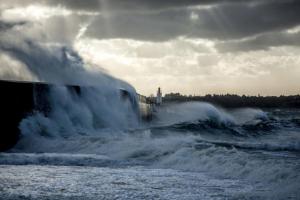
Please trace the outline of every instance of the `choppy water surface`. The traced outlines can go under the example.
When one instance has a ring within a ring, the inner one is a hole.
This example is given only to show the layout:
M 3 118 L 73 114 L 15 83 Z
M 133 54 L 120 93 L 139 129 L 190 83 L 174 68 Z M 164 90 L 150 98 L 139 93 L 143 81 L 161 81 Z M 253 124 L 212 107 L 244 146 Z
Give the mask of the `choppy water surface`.
M 16 147 L 8 152 L 0 154 L 0 198 L 5 199 L 138 199 L 300 199 L 300 110 L 278 109 L 265 110 L 251 109 L 224 110 L 205 103 L 189 103 L 165 106 L 159 109 L 156 114 L 156 118 L 151 122 L 139 125 L 119 128 L 113 127 L 89 128 L 82 126 L 78 129 L 63 129 L 69 134 L 60 134 L 65 131 L 58 130 L 58 126 L 49 133 L 45 134 L 45 130 L 54 124 L 55 120 L 50 121 L 40 120 L 39 116 L 33 116 L 24 120 L 21 126 L 27 130 Z

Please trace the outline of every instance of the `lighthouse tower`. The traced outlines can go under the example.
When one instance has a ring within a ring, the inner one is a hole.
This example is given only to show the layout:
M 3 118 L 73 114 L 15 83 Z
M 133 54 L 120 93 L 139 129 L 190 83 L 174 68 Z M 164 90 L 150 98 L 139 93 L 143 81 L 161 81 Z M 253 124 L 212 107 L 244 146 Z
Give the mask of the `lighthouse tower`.
M 157 93 L 156 101 L 156 105 L 158 105 L 158 106 L 162 104 L 162 94 L 161 89 L 159 86 Z

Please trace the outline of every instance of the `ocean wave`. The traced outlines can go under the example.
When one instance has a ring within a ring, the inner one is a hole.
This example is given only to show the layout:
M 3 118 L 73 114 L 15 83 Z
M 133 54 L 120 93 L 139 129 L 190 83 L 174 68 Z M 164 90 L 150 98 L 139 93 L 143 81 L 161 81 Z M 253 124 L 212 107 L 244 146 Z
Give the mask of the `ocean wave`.
M 198 149 L 202 149 L 205 145 L 210 146 L 212 145 L 217 147 L 234 148 L 244 150 L 255 150 L 274 151 L 283 151 L 300 152 L 300 142 L 298 141 L 290 141 L 289 143 L 283 144 L 256 142 L 244 142 L 224 141 L 214 141 L 202 140 L 198 140 L 199 143 L 195 144 L 194 148 Z
M 82 166 L 105 167 L 123 167 L 130 164 L 125 161 L 120 161 L 114 160 L 106 156 L 93 154 L 78 154 L 56 153 L 0 153 L 0 165 L 44 165 L 67 166 Z

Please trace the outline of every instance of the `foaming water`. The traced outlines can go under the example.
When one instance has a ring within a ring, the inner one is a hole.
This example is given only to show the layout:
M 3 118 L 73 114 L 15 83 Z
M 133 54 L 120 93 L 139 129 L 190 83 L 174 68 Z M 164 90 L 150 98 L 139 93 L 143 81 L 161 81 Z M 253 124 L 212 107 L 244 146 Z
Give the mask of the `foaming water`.
M 171 168 L 175 174 L 188 173 L 183 176 L 195 175 L 199 181 L 215 179 L 221 182 L 221 190 L 212 192 L 221 198 L 272 199 L 297 199 L 300 195 L 299 190 L 300 172 L 300 126 L 296 123 L 300 113 L 292 113 L 286 110 L 280 115 L 272 110 L 266 111 L 255 109 L 224 110 L 207 103 L 188 103 L 161 107 L 156 113 L 155 119 L 149 123 L 129 125 L 128 120 L 134 117 L 125 118 L 132 112 L 129 108 L 116 116 L 105 112 L 114 112 L 114 108 L 107 110 L 96 107 L 84 98 L 78 101 L 65 96 L 65 103 L 54 101 L 56 111 L 48 116 L 37 113 L 23 120 L 20 126 L 24 135 L 16 147 L 8 153 L 0 155 L 0 164 L 16 166 L 32 165 L 37 166 L 78 166 L 115 169 L 142 167 L 142 171 L 136 170 L 137 176 L 146 176 L 152 170 L 157 170 L 163 174 L 168 174 Z M 234 193 L 224 195 L 221 191 L 227 189 L 226 180 L 238 181 L 239 188 L 233 189 Z M 117 104 L 111 100 L 110 104 L 101 104 L 112 106 Z M 145 177 L 146 182 L 150 183 L 150 177 Z M 196 199 L 195 195 L 191 197 L 186 199 Z M 127 125 L 122 124 L 123 120 L 127 121 Z M 97 119 L 98 125 L 91 119 Z M 215 199 L 210 196 L 203 199 Z M 81 110 L 87 109 L 86 113 Z M 79 110 L 75 111 L 77 105 Z M 162 179 L 167 177 L 161 176 Z
M 53 137 L 69 137 L 78 134 L 85 135 L 94 134 L 99 130 L 107 128 L 120 129 L 125 129 L 131 127 L 136 127 L 138 124 L 138 114 L 129 99 L 122 100 L 120 96 L 120 92 L 118 88 L 109 89 L 103 90 L 98 87 L 91 88 L 87 87 L 81 89 L 80 95 L 72 94 L 66 87 L 60 86 L 55 86 L 49 91 L 51 111 L 47 114 L 37 111 L 31 115 L 22 120 L 20 124 L 21 133 L 24 135 L 28 135 L 32 134 Z
M 156 116 L 158 118 L 156 119 L 158 124 L 166 125 L 179 124 L 177 123 L 189 122 L 197 120 L 213 120 L 219 123 L 234 123 L 234 117 L 224 111 L 220 108 L 218 108 L 208 103 L 194 102 L 190 102 L 192 103 L 187 103 L 175 104 L 168 106 L 160 108 Z

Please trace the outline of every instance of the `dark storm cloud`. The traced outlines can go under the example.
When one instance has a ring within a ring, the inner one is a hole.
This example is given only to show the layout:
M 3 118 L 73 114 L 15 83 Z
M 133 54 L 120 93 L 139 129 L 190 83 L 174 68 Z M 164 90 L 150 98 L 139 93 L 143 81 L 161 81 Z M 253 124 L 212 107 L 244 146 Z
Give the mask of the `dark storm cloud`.
M 9 0 L 11 1 L 0 0 L 5 4 L 15 5 L 13 6 L 19 5 L 23 6 L 28 5 L 35 3 L 53 6 L 57 6 L 58 5 L 63 6 L 69 9 L 75 10 L 90 11 L 101 11 L 102 9 L 119 10 L 117 11 L 124 10 L 128 10 L 132 11 L 137 10 L 141 10 L 145 11 L 150 10 L 159 10 L 173 8 L 184 7 L 196 5 L 207 5 L 211 4 L 233 2 L 237 3 L 242 2 L 247 2 L 247 0 L 42 0 L 38 1 L 34 0 Z
M 279 37 L 281 41 L 288 43 L 298 45 L 299 37 L 289 34 L 283 34 L 284 30 L 300 25 L 300 1 L 296 0 L 252 0 L 248 1 L 244 0 L 232 0 L 228 1 L 222 0 L 137 0 L 43 0 L 39 1 L 25 0 L 0 1 L 2 4 L 10 4 L 16 6 L 36 4 L 40 4 L 48 6 L 61 6 L 74 11 L 100 12 L 100 15 L 95 17 L 85 33 L 87 37 L 102 39 L 119 38 L 149 41 L 164 41 L 180 37 L 213 39 L 222 43 L 216 47 L 221 51 L 234 50 L 266 49 L 271 45 L 278 46 L 284 42 L 276 41 L 275 37 Z M 213 7 L 199 9 L 196 5 L 209 5 Z M 240 42 L 239 39 L 254 37 L 255 39 Z M 83 20 L 73 19 L 75 24 Z M 232 43 L 230 40 L 236 40 Z M 228 47 L 232 44 L 232 48 Z
M 230 41 L 222 42 L 216 45 L 216 48 L 221 52 L 233 52 L 246 51 L 263 50 L 267 50 L 271 47 L 286 46 L 300 46 L 300 33 L 277 32 L 272 32 L 266 34 L 260 35 L 256 37 L 244 40 L 239 41 Z
M 197 5 L 203 5 L 227 2 L 230 1 L 222 0 L 38 0 L 40 1 L 34 0 L 9 0 L 11 1 L 4 0 L 0 0 L 1 5 L 12 6 L 26 6 L 34 4 L 38 4 L 52 6 L 56 6 L 60 5 L 72 10 L 89 11 L 99 11 L 103 9 L 118 10 L 118 11 L 123 10 L 129 10 L 131 11 L 139 9 L 144 11 L 149 10 L 164 9 L 182 7 Z M 248 0 L 229 0 L 232 2 L 242 2 Z
M 1 21 L 0 19 L 0 32 L 9 30 L 15 27 L 24 25 L 28 22 L 23 21 L 17 22 L 9 22 Z
M 300 1 L 273 1 L 269 3 L 250 4 L 246 3 L 232 4 L 221 4 L 208 9 L 183 8 L 172 10 L 166 10 L 155 13 L 129 13 L 117 15 L 105 16 L 101 16 L 92 24 L 87 32 L 88 36 L 100 38 L 127 38 L 143 40 L 156 41 L 168 40 L 180 36 L 195 38 L 205 38 L 222 40 L 243 38 L 267 32 L 278 31 L 293 27 L 300 24 Z M 192 19 L 192 15 L 197 17 Z

